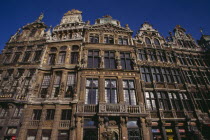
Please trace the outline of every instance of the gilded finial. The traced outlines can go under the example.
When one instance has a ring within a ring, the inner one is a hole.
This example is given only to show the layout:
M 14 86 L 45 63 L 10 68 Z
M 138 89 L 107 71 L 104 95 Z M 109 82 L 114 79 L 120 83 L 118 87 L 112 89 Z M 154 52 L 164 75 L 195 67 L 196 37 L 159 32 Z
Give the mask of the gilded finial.
M 202 35 L 204 35 L 203 30 L 204 29 L 200 28 L 200 31 Z

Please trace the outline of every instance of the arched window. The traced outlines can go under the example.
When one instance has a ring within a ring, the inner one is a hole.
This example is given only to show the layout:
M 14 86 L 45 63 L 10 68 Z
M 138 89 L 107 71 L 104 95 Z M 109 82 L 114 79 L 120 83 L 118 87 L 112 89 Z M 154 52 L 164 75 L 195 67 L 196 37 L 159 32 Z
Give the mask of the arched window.
M 151 44 L 151 40 L 150 39 L 146 37 L 145 40 L 147 46 L 150 46 Z
M 155 46 L 160 46 L 160 44 L 159 40 L 155 38 L 154 41 Z

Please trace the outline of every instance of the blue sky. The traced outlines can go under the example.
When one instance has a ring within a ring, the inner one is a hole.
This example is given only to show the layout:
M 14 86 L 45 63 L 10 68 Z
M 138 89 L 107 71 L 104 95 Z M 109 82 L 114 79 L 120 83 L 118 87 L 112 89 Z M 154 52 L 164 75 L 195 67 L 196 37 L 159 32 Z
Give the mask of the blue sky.
M 98 0 L 44 0 L 2 0 L 0 6 L 0 19 L 1 17 L 0 28 L 1 33 L 0 36 L 0 49 L 1 51 L 10 37 L 12 35 L 21 27 L 28 23 L 34 22 L 41 12 L 44 12 L 45 16 L 43 20 L 48 26 L 52 25 L 53 27 L 58 24 L 59 24 L 63 14 L 72 9 L 77 9 L 83 11 L 83 20 L 85 21 L 90 20 L 91 24 L 94 24 L 94 20 L 108 14 L 114 18 L 120 21 L 122 26 L 128 24 L 135 34 L 143 22 L 147 21 L 153 25 L 162 35 L 166 37 L 169 31 L 172 31 L 176 25 L 180 25 L 186 29 L 188 33 L 192 35 L 195 39 L 199 39 L 201 35 L 199 31 L 202 26 L 204 33 L 210 35 L 210 0 L 126 0 L 106 0 L 102 1 Z

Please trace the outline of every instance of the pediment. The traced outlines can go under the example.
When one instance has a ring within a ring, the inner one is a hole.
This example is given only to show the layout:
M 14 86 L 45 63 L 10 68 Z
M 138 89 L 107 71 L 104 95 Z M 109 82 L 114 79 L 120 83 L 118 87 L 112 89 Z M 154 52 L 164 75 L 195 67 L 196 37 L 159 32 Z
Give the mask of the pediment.
M 131 28 L 126 28 L 119 26 L 108 23 L 106 24 L 101 24 L 91 25 L 86 29 L 99 30 L 105 30 L 113 32 L 131 32 L 132 34 L 133 31 L 129 29 Z

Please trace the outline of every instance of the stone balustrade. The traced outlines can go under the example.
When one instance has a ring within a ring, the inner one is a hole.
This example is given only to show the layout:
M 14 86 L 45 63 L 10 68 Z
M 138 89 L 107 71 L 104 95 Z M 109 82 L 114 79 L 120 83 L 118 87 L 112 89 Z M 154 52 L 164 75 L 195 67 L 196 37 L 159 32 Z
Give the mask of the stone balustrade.
M 69 128 L 70 126 L 70 120 L 61 120 L 59 123 L 59 127 L 62 128 Z
M 84 112 L 93 113 L 127 113 L 136 114 L 141 113 L 141 109 L 139 105 L 133 105 L 117 104 L 101 104 L 97 105 L 89 104 L 81 104 L 77 106 L 77 112 L 80 113 L 86 113 Z

